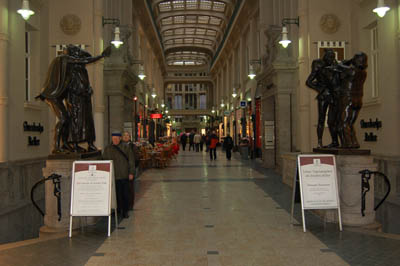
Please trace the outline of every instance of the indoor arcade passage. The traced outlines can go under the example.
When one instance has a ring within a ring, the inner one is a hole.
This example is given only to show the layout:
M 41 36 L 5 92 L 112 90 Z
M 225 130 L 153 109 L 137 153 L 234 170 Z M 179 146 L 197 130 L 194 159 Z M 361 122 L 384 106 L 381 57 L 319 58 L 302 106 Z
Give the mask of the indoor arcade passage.
M 106 223 L 103 218 L 96 226 L 89 226 L 75 231 L 71 239 L 64 235 L 45 240 L 31 240 L 0 246 L 0 265 L 84 265 L 95 266 L 99 265 L 184 266 L 215 266 L 318 265 L 396 265 L 400 257 L 398 250 L 400 238 L 393 235 L 375 234 L 370 231 L 356 230 L 345 226 L 344 232 L 339 232 L 336 224 L 325 223 L 321 219 L 306 211 L 307 227 L 308 231 L 304 234 L 301 226 L 290 224 L 290 213 L 291 189 L 280 181 L 281 177 L 271 170 L 266 170 L 259 167 L 257 161 L 242 161 L 235 152 L 231 160 L 227 160 L 223 151 L 217 147 L 217 160 L 210 160 L 207 152 L 183 151 L 164 168 L 150 168 L 143 172 L 135 181 L 136 195 L 134 210 L 130 212 L 130 217 L 122 220 L 108 239 L 106 235 Z M 299 208 L 295 210 L 296 222 L 301 221 Z

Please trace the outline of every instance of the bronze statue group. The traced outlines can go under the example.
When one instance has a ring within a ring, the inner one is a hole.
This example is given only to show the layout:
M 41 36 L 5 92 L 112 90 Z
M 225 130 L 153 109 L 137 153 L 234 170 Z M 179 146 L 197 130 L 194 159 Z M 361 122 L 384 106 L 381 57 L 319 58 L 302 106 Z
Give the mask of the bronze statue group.
M 55 130 L 55 141 L 53 153 L 68 152 L 87 152 L 95 151 L 98 149 L 94 146 L 95 136 L 95 130 L 92 109 L 91 98 L 93 91 L 90 85 L 86 65 L 94 62 L 106 56 L 110 56 L 111 48 L 109 47 L 99 56 L 93 57 L 87 52 L 79 47 L 72 45 L 68 45 L 64 50 L 62 55 L 56 57 L 52 62 L 49 68 L 46 80 L 41 94 L 36 97 L 46 102 L 53 110 L 58 120 Z M 87 142 L 87 149 L 82 148 L 79 143 Z
M 318 144 L 318 148 L 338 148 L 338 147 L 350 149 L 360 147 L 356 137 L 354 125 L 362 106 L 363 86 L 366 79 L 367 57 L 365 53 L 356 53 L 352 59 L 339 62 L 335 59 L 335 52 L 331 49 L 326 49 L 322 59 L 317 59 L 312 62 L 312 70 L 306 82 L 307 86 L 317 91 L 318 109 L 318 123 L 317 128 Z M 328 113 L 328 125 L 330 133 L 333 142 L 327 146 L 323 146 L 322 140 L 327 111 Z

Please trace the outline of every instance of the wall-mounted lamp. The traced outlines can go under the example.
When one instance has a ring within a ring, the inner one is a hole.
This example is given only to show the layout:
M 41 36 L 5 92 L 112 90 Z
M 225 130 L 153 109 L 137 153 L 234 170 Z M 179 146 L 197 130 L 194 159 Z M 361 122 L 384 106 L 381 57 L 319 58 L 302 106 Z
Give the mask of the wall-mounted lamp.
M 164 100 L 162 100 L 161 107 L 164 108 L 165 106 Z
M 136 97 L 135 95 L 133 98 L 134 101 L 137 101 L 138 99 L 137 95 Z
M 282 37 L 280 41 L 278 42 L 286 49 L 291 42 L 290 38 L 289 40 L 288 37 L 288 29 L 286 25 L 290 24 L 294 24 L 298 26 L 299 26 L 299 18 L 294 18 L 296 19 L 290 18 L 284 18 L 282 21 Z
M 256 76 L 255 64 L 256 65 L 260 65 L 261 64 L 261 60 L 253 59 L 255 60 L 250 60 L 249 65 L 249 72 L 248 76 L 250 79 L 254 79 Z
M 252 99 L 249 97 L 247 99 L 248 102 L 251 102 Z
M 144 72 L 144 67 L 141 63 L 139 66 L 139 71 L 138 76 L 141 80 L 145 80 L 144 79 L 146 76 Z
M 118 49 L 123 43 L 120 38 L 120 27 L 119 29 L 120 24 L 120 20 L 117 18 L 106 18 L 102 17 L 102 21 L 103 27 L 107 24 L 115 25 L 114 34 L 114 40 L 111 41 L 112 44 Z
M 214 115 L 215 111 L 215 107 L 213 106 L 211 111 Z
M 377 7 L 372 11 L 375 13 L 380 17 L 381 17 L 381 18 L 385 16 L 386 12 L 388 12 L 390 9 L 390 7 L 386 5 L 385 6 L 384 0 L 378 0 L 378 2 Z
M 236 89 L 235 87 L 233 88 L 232 97 L 235 98 L 237 97 Z
M 154 86 L 152 89 L 152 93 L 151 94 L 152 98 L 155 98 L 157 96 Z
M 23 0 L 21 9 L 17 10 L 17 14 L 18 13 L 22 16 L 24 20 L 28 20 L 30 17 L 31 16 L 35 14 L 35 12 L 30 9 L 29 6 L 29 0 Z
M 221 108 L 224 108 L 225 105 L 223 99 L 221 99 L 221 105 L 220 103 Z
M 167 110 L 166 108 L 165 113 L 168 114 L 169 112 L 168 108 Z

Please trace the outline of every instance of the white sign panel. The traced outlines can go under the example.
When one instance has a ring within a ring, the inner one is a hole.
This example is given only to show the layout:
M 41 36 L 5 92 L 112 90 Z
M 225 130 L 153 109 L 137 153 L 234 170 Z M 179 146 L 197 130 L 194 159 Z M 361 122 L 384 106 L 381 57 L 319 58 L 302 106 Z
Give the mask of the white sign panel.
M 74 168 L 72 202 L 71 215 L 76 216 L 106 216 L 110 215 L 110 203 L 111 171 L 110 164 L 91 164 L 80 162 L 75 162 Z
M 342 230 L 339 196 L 338 191 L 336 166 L 335 157 L 334 155 L 319 154 L 311 154 L 309 155 L 299 155 L 297 162 L 298 180 L 299 178 L 300 191 L 302 210 L 303 228 L 304 232 L 306 231 L 305 222 L 304 210 L 309 209 L 338 209 L 339 227 L 341 232 Z M 292 220 L 293 218 L 293 214 L 296 186 L 296 178 L 294 178 L 292 205 Z
M 116 199 L 114 183 L 113 165 L 111 161 L 75 161 L 73 165 L 72 174 L 71 202 L 70 217 L 70 231 L 69 236 L 72 237 L 72 216 L 109 216 L 108 232 L 108 236 L 110 236 L 111 215 L 111 208 L 115 209 L 115 216 L 117 212 L 116 207 Z
M 303 197 L 303 209 L 324 208 L 338 208 L 338 202 L 336 180 L 336 174 L 334 161 L 334 157 L 299 157 L 301 186 Z
M 265 134 L 264 143 L 265 149 L 274 149 L 275 147 L 275 136 L 274 121 L 264 121 L 264 136 Z

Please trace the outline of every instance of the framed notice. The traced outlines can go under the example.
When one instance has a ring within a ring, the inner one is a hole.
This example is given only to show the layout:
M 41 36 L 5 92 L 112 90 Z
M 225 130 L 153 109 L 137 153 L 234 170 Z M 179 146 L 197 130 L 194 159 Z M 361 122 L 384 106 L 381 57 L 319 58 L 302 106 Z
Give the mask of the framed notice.
M 339 227 L 341 232 L 342 230 L 339 196 L 338 192 L 337 177 L 336 164 L 334 155 L 318 154 L 313 154 L 311 155 L 299 155 L 297 159 L 297 164 L 296 177 L 294 178 L 292 208 L 292 218 L 293 216 L 294 201 L 297 184 L 299 184 L 300 188 L 301 205 L 302 209 L 303 229 L 306 233 L 304 210 L 311 209 L 338 209 Z
M 114 176 L 113 165 L 112 161 L 76 161 L 73 163 L 72 176 L 71 203 L 70 214 L 70 231 L 69 235 L 71 238 L 72 224 L 72 218 L 75 216 L 109 216 L 108 232 L 108 236 L 110 236 L 111 216 L 111 210 L 114 209 L 116 220 L 117 218 L 117 211 Z
M 274 149 L 275 147 L 275 125 L 274 121 L 264 121 L 264 135 L 265 135 L 264 139 L 264 143 L 265 149 Z

